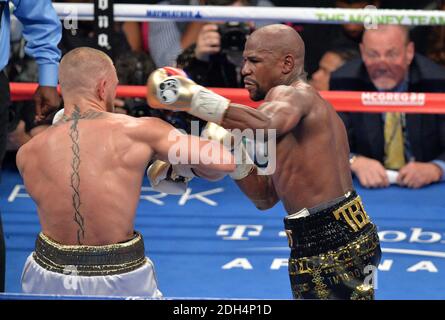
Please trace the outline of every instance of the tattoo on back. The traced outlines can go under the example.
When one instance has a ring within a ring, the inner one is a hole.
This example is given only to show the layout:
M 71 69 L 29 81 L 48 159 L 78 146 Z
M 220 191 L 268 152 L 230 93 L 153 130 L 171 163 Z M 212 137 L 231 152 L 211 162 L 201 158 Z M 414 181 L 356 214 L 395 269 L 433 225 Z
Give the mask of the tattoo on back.
M 81 205 L 80 188 L 80 175 L 79 170 L 81 161 L 80 156 L 79 137 L 78 124 L 80 119 L 94 119 L 103 115 L 103 113 L 89 110 L 81 114 L 79 106 L 75 106 L 71 117 L 63 117 L 63 121 L 73 121 L 71 125 L 69 134 L 72 142 L 72 146 L 71 148 L 73 155 L 71 166 L 72 170 L 71 177 L 72 201 L 74 212 L 74 220 L 78 226 L 77 235 L 77 240 L 79 245 L 82 245 L 85 238 L 85 221 L 80 209 Z

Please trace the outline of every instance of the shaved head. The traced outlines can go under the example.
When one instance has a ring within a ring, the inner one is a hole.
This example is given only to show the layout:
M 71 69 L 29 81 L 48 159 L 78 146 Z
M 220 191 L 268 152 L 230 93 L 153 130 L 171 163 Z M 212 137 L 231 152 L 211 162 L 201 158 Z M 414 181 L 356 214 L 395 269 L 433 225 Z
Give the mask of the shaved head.
M 271 25 L 268 25 L 255 31 L 250 35 L 249 40 L 256 43 L 258 50 L 262 50 L 267 51 L 276 56 L 284 56 L 288 54 L 292 55 L 296 61 L 296 67 L 303 67 L 304 63 L 305 47 L 304 43 L 300 36 L 293 28 L 283 24 L 275 24 Z
M 243 54 L 244 60 L 244 64 L 242 70 L 245 86 L 248 90 L 252 100 L 257 101 L 263 99 L 269 90 L 274 87 L 280 85 L 290 85 L 298 80 L 306 81 L 306 75 L 304 71 L 304 61 L 305 49 L 304 42 L 296 31 L 291 27 L 281 24 L 274 24 L 260 28 L 255 31 L 248 37 Z
M 380 25 L 375 29 L 370 29 L 365 31 L 360 46 L 361 55 L 371 80 L 376 88 L 380 90 L 392 90 L 398 85 L 402 83 L 407 76 L 409 71 L 409 67 L 414 57 L 415 53 L 414 43 L 410 42 L 408 29 L 404 26 L 398 25 Z
M 114 102 L 118 80 L 115 68 L 111 59 L 104 53 L 98 50 L 86 47 L 81 47 L 68 52 L 62 59 L 59 68 L 59 80 L 63 97 L 65 104 L 65 112 L 75 104 L 79 104 L 81 100 L 88 101 L 89 105 L 94 104 L 101 109 L 111 112 L 114 110 Z
M 404 43 L 404 44 L 408 44 L 410 41 L 409 30 L 406 26 L 400 25 L 378 25 L 376 29 L 369 29 L 365 30 L 363 35 L 362 42 L 366 42 L 368 38 L 373 36 L 376 37 L 385 37 L 389 34 L 394 34 L 395 39 L 396 37 L 400 38 Z
M 70 51 L 62 58 L 59 69 L 59 80 L 63 94 L 94 92 L 98 84 L 104 79 L 110 76 L 115 70 L 112 60 L 104 53 L 98 50 L 86 47 L 81 47 Z

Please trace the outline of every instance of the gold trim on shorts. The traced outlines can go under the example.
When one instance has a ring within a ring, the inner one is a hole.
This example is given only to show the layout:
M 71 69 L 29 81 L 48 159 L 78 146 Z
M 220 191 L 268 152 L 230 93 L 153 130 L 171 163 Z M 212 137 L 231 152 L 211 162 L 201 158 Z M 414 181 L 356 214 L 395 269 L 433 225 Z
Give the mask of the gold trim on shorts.
M 332 268 L 339 264 L 344 265 L 349 263 L 354 260 L 358 256 L 364 256 L 368 254 L 372 254 L 376 248 L 380 245 L 378 237 L 372 230 L 370 232 L 363 235 L 354 241 L 333 251 L 329 251 L 326 253 L 310 257 L 292 258 L 289 259 L 289 274 L 293 276 L 296 275 L 316 272 L 316 271 L 328 268 Z M 373 224 L 373 230 L 375 230 L 375 226 Z
M 33 254 L 33 258 L 40 266 L 49 271 L 70 275 L 87 276 L 100 276 L 120 274 L 129 272 L 137 269 L 146 263 L 144 244 L 141 233 L 135 232 L 134 237 L 130 240 L 122 243 L 99 246 L 77 245 L 63 245 L 54 241 L 42 233 L 40 233 L 36 241 L 36 248 Z
M 360 196 L 358 195 L 348 201 L 343 205 L 337 209 L 333 210 L 330 214 L 337 220 L 343 220 L 350 228 L 353 232 L 357 232 L 362 229 L 371 222 L 371 221 L 365 210 Z M 285 229 L 285 233 L 287 237 L 289 247 L 292 248 L 294 247 L 293 231 L 289 229 Z M 312 217 L 309 215 L 300 219 L 309 219 Z M 345 195 L 346 197 L 349 193 Z

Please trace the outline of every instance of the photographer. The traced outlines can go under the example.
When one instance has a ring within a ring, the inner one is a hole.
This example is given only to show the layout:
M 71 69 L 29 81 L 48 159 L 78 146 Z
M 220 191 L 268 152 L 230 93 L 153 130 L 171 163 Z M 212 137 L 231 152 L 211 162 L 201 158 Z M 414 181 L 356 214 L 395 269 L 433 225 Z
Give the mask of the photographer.
M 230 87 L 234 88 L 243 86 L 240 70 L 242 65 L 242 54 L 247 36 L 253 31 L 254 24 L 241 22 L 229 22 L 225 23 L 210 23 L 203 26 L 199 32 L 197 42 L 186 49 L 177 57 L 177 65 L 185 71 L 189 77 L 199 84 L 204 86 L 215 87 Z M 207 0 L 205 5 L 210 5 L 221 6 L 225 5 L 236 6 L 272 6 L 271 2 L 262 0 L 258 1 L 244 0 Z M 257 26 L 265 25 L 265 23 L 256 23 Z M 274 22 L 269 22 L 266 24 L 271 24 Z

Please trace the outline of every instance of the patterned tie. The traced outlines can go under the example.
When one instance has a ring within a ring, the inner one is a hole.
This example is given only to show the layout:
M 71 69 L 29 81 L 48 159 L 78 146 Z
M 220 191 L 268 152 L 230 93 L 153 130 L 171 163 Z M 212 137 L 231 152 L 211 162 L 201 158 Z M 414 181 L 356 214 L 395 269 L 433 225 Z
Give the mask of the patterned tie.
M 405 165 L 404 146 L 402 126 L 401 115 L 402 114 L 394 112 L 386 113 L 384 132 L 385 144 L 385 159 L 384 164 L 387 169 L 393 169 L 397 170 Z

